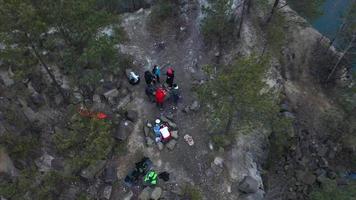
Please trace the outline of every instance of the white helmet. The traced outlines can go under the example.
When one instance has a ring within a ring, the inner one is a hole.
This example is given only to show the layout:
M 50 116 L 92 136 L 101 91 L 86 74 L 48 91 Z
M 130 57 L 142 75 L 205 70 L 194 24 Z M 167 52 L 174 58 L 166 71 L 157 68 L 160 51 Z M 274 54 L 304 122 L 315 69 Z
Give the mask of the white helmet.
M 156 124 L 160 124 L 161 120 L 160 119 L 156 119 L 155 122 Z

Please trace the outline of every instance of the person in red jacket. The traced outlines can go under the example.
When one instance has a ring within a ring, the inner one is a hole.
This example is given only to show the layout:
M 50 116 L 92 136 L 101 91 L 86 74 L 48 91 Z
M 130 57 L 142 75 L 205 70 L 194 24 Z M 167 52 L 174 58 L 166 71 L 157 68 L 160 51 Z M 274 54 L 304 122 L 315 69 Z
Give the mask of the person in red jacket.
M 157 106 L 160 108 L 163 108 L 163 104 L 166 96 L 166 92 L 163 90 L 164 89 L 160 87 L 156 89 L 156 93 L 155 94 Z

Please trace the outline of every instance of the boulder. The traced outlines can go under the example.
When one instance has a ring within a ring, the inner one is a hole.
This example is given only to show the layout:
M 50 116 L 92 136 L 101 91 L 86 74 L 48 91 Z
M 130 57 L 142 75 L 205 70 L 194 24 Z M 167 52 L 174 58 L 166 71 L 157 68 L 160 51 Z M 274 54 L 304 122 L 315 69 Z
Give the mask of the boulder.
M 262 193 L 258 192 L 259 193 L 247 194 L 241 195 L 239 198 L 239 200 L 264 200 L 264 197 Z
M 223 160 L 224 162 L 223 158 L 219 157 L 215 157 L 213 162 L 216 166 L 223 167 Z
M 286 111 L 287 112 L 283 112 L 283 114 L 286 118 L 295 119 L 295 114 L 294 114 L 290 112 Z
M 126 119 L 127 119 L 133 122 L 136 122 L 138 118 L 138 112 L 133 110 L 127 110 L 125 113 L 125 115 Z
M 99 199 L 104 199 L 109 200 L 111 196 L 112 190 L 112 186 L 105 186 L 102 191 L 100 196 L 102 197 Z
M 94 103 L 101 103 L 101 100 L 100 95 L 96 94 L 92 96 L 94 97 L 92 99 Z
M 174 115 L 172 114 L 174 113 L 170 113 L 166 114 L 166 116 L 169 120 L 173 120 Z
M 133 196 L 134 195 L 132 191 L 130 190 L 129 192 L 124 195 L 122 199 L 125 200 L 131 200 Z
M 82 170 L 80 173 L 80 176 L 84 178 L 89 180 L 94 178 L 104 167 L 106 163 L 106 161 L 104 160 L 100 160 L 95 163 Z
M 54 170 L 62 171 L 64 168 L 64 159 L 62 158 L 55 158 L 51 161 L 51 165 Z
M 104 97 L 108 99 L 110 98 L 114 98 L 118 97 L 119 93 L 120 92 L 116 89 L 111 89 L 113 90 L 110 90 L 106 92 L 102 95 L 106 96 Z
M 311 172 L 299 170 L 296 173 L 296 177 L 298 181 L 305 183 L 303 184 L 312 185 L 316 180 L 316 176 Z
M 57 106 L 61 105 L 64 101 L 63 96 L 61 94 L 57 94 L 56 96 L 55 94 L 54 101 Z
M 158 200 L 161 196 L 163 191 L 162 188 L 158 187 L 155 187 L 152 192 L 151 195 L 151 199 L 154 200 Z
M 191 107 L 187 106 L 181 111 L 184 113 L 189 113 L 190 112 L 190 108 Z
M 199 110 L 200 106 L 199 102 L 196 100 L 189 106 L 189 108 L 190 110 L 195 112 Z
M 151 195 L 152 191 L 152 188 L 148 187 L 147 187 L 143 189 L 138 198 L 140 200 L 150 200 Z
M 166 117 L 164 116 L 163 116 L 160 118 L 162 121 L 163 122 L 169 123 L 167 124 L 173 129 L 177 129 L 177 125 L 172 121 Z
M 173 139 L 169 141 L 166 145 L 166 146 L 169 150 L 173 150 L 175 147 L 177 143 L 177 141 Z
M 161 152 L 163 150 L 164 146 L 162 142 L 158 142 L 157 145 L 158 148 Z
M 103 178 L 104 182 L 110 184 L 114 183 L 117 179 L 117 170 L 115 166 L 113 165 L 115 164 L 111 164 L 107 166 L 104 171 Z
M 317 152 L 318 156 L 323 157 L 327 154 L 328 150 L 328 147 L 324 145 L 321 146 L 320 146 L 317 148 Z
M 172 130 L 171 135 L 174 139 L 178 139 L 179 138 L 178 131 L 173 131 Z
M 256 193 L 258 190 L 258 184 L 257 179 L 256 181 L 253 177 L 249 176 L 245 176 L 243 180 L 239 183 L 238 188 L 241 191 L 245 193 Z
M 144 135 L 147 137 L 151 136 L 150 135 L 150 128 L 146 126 L 143 127 Z
M 14 176 L 18 176 L 19 172 L 18 171 L 15 167 L 10 157 L 9 156 L 6 152 L 4 148 L 0 148 L 0 175 L 7 174 L 5 175 Z
M 45 172 L 49 171 L 52 167 L 52 161 L 54 158 L 54 157 L 46 153 L 43 155 L 39 158 L 40 159 L 35 160 L 35 163 L 38 168 L 40 172 Z
M 40 96 L 40 94 L 36 92 L 32 94 L 30 98 L 32 103 L 36 106 L 40 107 L 41 106 L 45 104 L 45 100 L 41 94 Z
M 78 194 L 80 189 L 74 186 L 71 186 L 71 187 L 60 194 L 59 199 L 60 200 L 77 200 L 77 194 Z
M 115 133 L 114 137 L 119 140 L 126 140 L 131 133 L 132 133 L 134 129 L 134 125 L 131 121 L 123 120 L 125 121 L 121 121 Z
M 107 90 L 111 90 L 115 89 L 116 85 L 116 84 L 111 81 L 104 81 L 104 83 L 102 85 L 103 88 Z
M 151 137 L 147 137 L 145 138 L 146 140 L 146 145 L 149 147 L 153 146 L 154 142 L 152 138 Z

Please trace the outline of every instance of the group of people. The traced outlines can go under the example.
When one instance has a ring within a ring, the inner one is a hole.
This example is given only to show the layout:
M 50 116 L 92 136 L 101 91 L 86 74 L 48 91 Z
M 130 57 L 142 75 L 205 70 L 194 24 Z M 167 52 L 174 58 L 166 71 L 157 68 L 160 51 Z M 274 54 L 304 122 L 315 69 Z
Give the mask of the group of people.
M 161 84 L 161 79 L 160 81 L 161 73 L 161 69 L 158 65 L 154 65 L 152 72 L 148 71 L 145 71 L 144 77 L 147 85 L 146 88 L 146 93 L 152 102 L 155 101 L 158 107 L 162 109 L 165 100 L 168 99 L 168 95 L 172 98 L 174 105 L 173 104 L 173 109 L 177 109 L 178 100 L 181 98 L 179 89 L 178 85 L 174 83 L 174 79 L 175 75 L 174 69 L 172 67 L 168 67 L 166 71 L 166 80 L 165 84 Z

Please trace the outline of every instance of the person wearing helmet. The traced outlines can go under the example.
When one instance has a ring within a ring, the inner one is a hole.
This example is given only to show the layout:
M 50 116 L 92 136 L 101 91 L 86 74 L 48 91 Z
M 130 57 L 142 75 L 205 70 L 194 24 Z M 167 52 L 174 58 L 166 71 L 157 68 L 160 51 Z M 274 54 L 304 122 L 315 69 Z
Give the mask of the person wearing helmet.
M 145 80 L 147 85 L 150 85 L 155 82 L 155 76 L 149 71 L 145 71 L 144 76 Z
M 174 71 L 172 67 L 169 67 L 167 70 L 167 74 L 166 72 L 167 77 L 166 82 L 170 88 L 173 86 L 174 76 Z
M 156 142 L 160 142 L 161 140 L 161 134 L 160 130 L 161 126 L 161 122 L 160 119 L 156 119 L 155 121 L 155 125 L 153 126 L 153 130 L 155 134 L 155 140 Z
M 152 72 L 152 73 L 156 78 L 157 82 L 160 83 L 160 75 L 161 71 L 160 73 L 160 67 L 156 65 L 154 65 Z
M 173 84 L 173 89 L 172 87 L 171 93 L 173 101 L 173 107 L 174 111 L 176 108 L 177 110 L 178 100 L 181 98 L 179 88 L 177 84 Z

